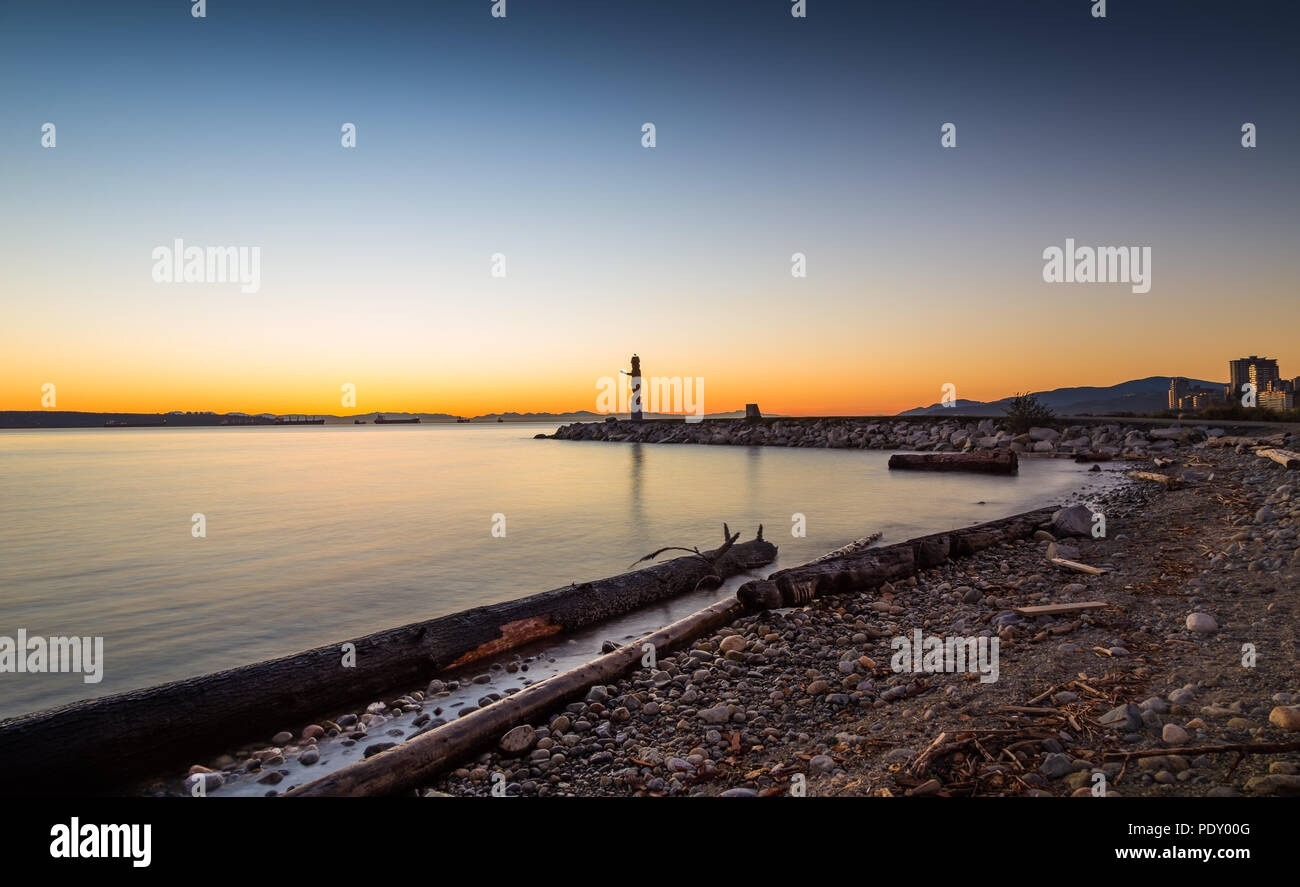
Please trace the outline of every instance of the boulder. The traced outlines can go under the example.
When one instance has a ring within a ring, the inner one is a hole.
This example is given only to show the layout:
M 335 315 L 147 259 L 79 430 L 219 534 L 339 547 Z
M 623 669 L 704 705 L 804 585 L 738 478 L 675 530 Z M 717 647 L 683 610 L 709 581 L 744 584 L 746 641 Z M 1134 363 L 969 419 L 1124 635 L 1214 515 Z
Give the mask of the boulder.
M 1091 509 L 1084 505 L 1075 505 L 1060 509 L 1054 513 L 1051 522 L 1051 531 L 1055 537 L 1059 538 L 1071 536 L 1090 536 L 1093 522 Z

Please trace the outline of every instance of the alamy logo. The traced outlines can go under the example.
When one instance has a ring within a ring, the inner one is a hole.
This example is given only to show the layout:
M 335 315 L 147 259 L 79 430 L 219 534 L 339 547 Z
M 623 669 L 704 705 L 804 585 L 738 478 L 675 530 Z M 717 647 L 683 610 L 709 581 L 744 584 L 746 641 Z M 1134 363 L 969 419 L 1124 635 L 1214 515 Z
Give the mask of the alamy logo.
M 1050 246 L 1043 250 L 1042 257 L 1046 263 L 1043 269 L 1043 280 L 1050 283 L 1130 283 L 1132 292 L 1145 294 L 1151 290 L 1151 247 L 1107 247 L 1075 246 L 1074 238 L 1066 238 L 1065 247 Z
M 155 283 L 215 283 L 238 282 L 242 293 L 257 293 L 260 288 L 260 247 L 209 247 L 185 246 L 182 239 L 174 240 L 174 247 L 158 246 L 153 249 L 152 256 L 155 263 L 152 270 L 152 278 Z
M 17 639 L 0 635 L 0 673 L 84 673 L 83 682 L 89 684 L 99 683 L 103 676 L 103 637 L 54 637 L 28 636 L 26 629 L 18 629 Z
M 149 867 L 151 860 L 151 824 L 138 825 L 80 824 L 78 817 L 73 817 L 68 825 L 59 824 L 52 827 L 49 834 L 54 838 L 50 845 L 50 856 L 57 859 L 96 858 L 130 858 L 134 867 Z
M 912 638 L 899 636 L 892 639 L 890 648 L 896 651 L 891 660 L 891 667 L 894 672 L 933 673 L 978 673 L 980 683 L 993 683 L 999 678 L 999 639 L 995 637 L 924 637 L 920 629 L 914 629 Z
M 704 414 L 703 394 L 704 382 L 703 377 L 633 377 L 621 374 L 617 377 L 601 377 L 596 384 L 599 393 L 596 400 L 596 411 L 603 414 L 646 410 L 651 413 L 686 413 L 685 422 L 693 424 L 702 421 Z M 643 383 L 648 383 L 648 397 L 644 393 Z

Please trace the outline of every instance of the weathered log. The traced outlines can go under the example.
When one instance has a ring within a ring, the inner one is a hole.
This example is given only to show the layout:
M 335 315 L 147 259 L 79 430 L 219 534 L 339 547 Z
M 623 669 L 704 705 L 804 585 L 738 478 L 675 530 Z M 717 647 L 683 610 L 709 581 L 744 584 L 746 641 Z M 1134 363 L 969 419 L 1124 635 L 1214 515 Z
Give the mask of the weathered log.
M 418 787 L 481 747 L 495 743 L 512 727 L 529 722 L 583 694 L 594 685 L 612 682 L 642 661 L 645 645 L 652 645 L 658 656 L 715 630 L 743 615 L 743 606 L 735 598 L 720 601 L 615 651 L 543 681 L 449 723 L 416 736 L 388 750 L 349 765 L 286 793 L 286 797 L 391 795 Z
M 1093 452 L 1087 452 L 1074 455 L 1074 460 L 1079 463 L 1100 462 L 1107 462 L 1112 460 L 1113 455 L 1109 454 Z
M 824 560 L 818 560 L 776 572 L 767 579 L 747 582 L 736 593 L 749 610 L 755 610 L 804 605 L 816 596 L 872 588 L 937 565 L 952 557 L 966 556 L 1003 542 L 1025 538 L 1048 525 L 1056 509 L 1044 508 L 944 533 L 932 534 L 878 548 L 871 548 Z
M 1279 464 L 1288 469 L 1300 469 L 1300 454 L 1292 451 L 1276 448 L 1265 448 L 1256 451 L 1257 455 L 1271 460 Z
M 963 453 L 897 453 L 891 456 L 888 463 L 888 469 L 942 471 L 961 471 L 998 474 L 1012 474 L 1018 472 L 1018 456 L 1013 450 Z
M 777 548 L 759 535 L 755 540 L 611 577 L 407 625 L 259 663 L 143 689 L 82 701 L 0 722 L 0 794 L 81 794 L 98 789 L 118 789 L 131 781 L 273 733 L 331 710 L 369 701 L 386 692 L 422 685 L 444 669 L 460 667 L 551 635 L 584 627 L 694 589 L 706 575 L 729 576 L 774 561 Z M 345 644 L 355 649 L 355 667 L 342 666 Z

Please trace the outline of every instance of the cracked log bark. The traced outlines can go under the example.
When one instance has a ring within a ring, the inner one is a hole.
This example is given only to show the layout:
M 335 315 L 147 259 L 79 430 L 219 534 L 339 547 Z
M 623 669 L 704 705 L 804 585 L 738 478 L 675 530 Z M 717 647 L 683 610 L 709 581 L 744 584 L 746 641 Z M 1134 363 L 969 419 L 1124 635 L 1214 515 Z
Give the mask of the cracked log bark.
M 0 794 L 78 794 L 117 789 L 174 765 L 186 765 L 244 742 L 297 726 L 334 709 L 369 702 L 382 694 L 421 685 L 445 669 L 464 666 L 554 634 L 578 629 L 691 590 L 710 573 L 724 578 L 774 561 L 777 548 L 760 534 L 755 539 L 614 576 L 420 622 L 254 664 L 148 688 L 80 702 L 0 722 Z M 344 642 L 356 645 L 355 667 L 342 668 Z

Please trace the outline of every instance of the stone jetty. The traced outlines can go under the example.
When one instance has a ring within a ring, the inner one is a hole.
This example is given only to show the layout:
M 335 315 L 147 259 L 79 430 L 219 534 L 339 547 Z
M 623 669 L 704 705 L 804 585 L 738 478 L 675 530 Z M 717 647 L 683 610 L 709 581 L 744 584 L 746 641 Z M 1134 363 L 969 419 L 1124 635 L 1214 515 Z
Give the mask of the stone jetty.
M 1186 445 L 1228 437 L 1224 427 L 1189 425 L 1166 427 L 1109 420 L 1070 420 L 1053 427 L 1034 427 L 1018 435 L 1006 429 L 999 418 L 972 419 L 844 418 L 769 418 L 758 421 L 719 419 L 691 423 L 669 420 L 638 422 L 620 420 L 562 425 L 550 438 L 562 440 L 688 444 L 902 450 L 922 452 L 963 452 L 1004 449 L 1023 454 L 1062 455 L 1096 454 L 1117 457 L 1143 457 Z

